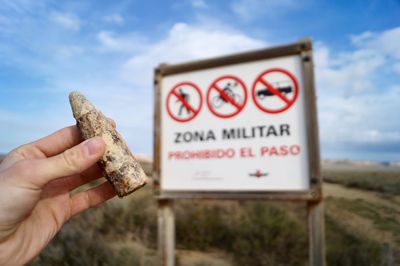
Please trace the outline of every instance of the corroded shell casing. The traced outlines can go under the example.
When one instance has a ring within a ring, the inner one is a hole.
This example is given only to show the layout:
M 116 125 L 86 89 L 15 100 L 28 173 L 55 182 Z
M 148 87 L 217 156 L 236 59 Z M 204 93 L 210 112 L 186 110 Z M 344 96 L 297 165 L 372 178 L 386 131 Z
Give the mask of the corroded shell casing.
M 90 103 L 83 95 L 78 92 L 71 92 L 69 98 L 73 113 L 73 115 L 77 122 L 77 125 L 80 130 L 83 139 L 88 139 L 97 136 L 101 137 L 104 141 L 106 145 L 105 152 L 98 164 L 101 168 L 106 178 L 113 186 L 118 196 L 121 197 L 126 196 L 146 184 L 147 178 L 141 166 L 130 151 L 126 143 L 105 116 Z

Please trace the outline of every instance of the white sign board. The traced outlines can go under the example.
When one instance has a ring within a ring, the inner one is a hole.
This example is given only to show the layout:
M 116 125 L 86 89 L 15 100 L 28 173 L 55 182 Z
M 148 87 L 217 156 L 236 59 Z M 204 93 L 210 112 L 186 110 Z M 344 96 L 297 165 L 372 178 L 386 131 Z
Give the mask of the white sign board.
M 160 160 L 161 164 L 161 191 L 302 191 L 310 188 L 305 113 L 305 100 L 300 54 L 235 64 L 168 75 L 161 79 L 161 96 L 160 100 L 161 124 Z

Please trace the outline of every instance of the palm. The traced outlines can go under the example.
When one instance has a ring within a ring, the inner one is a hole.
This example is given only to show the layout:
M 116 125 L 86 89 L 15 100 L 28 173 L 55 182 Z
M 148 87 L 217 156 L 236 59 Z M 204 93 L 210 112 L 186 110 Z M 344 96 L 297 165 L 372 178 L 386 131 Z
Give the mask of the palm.
M 70 213 L 68 209 L 68 204 L 70 200 L 69 191 L 64 191 L 64 192 L 45 198 L 41 198 L 34 207 L 29 216 L 21 222 L 16 231 L 10 236 L 15 239 L 24 239 L 21 243 L 16 242 L 15 245 L 23 248 L 20 248 L 20 252 L 33 257 L 37 252 L 43 249 L 59 230 L 65 221 L 69 219 Z M 29 245 L 24 245 L 24 243 L 29 243 Z
M 61 227 L 71 216 L 71 203 L 70 190 L 85 182 L 85 173 L 77 175 L 74 175 L 57 179 L 50 182 L 42 189 L 34 187 L 29 187 L 23 186 L 14 188 L 14 193 L 24 195 L 24 196 L 12 201 L 8 201 L 9 209 L 15 210 L 9 218 L 9 220 L 4 222 L 14 225 L 7 230 L 3 230 L 3 237 L 9 237 L 19 239 L 19 235 L 23 236 L 24 242 L 27 241 L 37 248 L 42 249 L 48 242 L 58 231 Z M 47 158 L 40 150 L 32 149 L 24 152 L 21 156 L 15 155 L 8 160 L 15 164 L 24 160 L 41 159 Z M 97 166 L 95 166 L 88 172 L 93 172 Z
M 95 163 L 102 154 L 76 168 L 75 164 L 79 165 L 79 160 L 70 165 L 65 155 L 59 156 L 66 150 L 72 147 L 70 155 L 75 155 L 72 150 L 77 148 L 76 144 L 81 142 L 77 127 L 69 127 L 36 142 L 22 147 L 12 152 L 0 166 L 0 265 L 2 257 L 14 256 L 17 261 L 25 263 L 36 255 L 43 249 L 59 230 L 65 222 L 75 215 L 116 195 L 110 183 L 106 182 L 94 188 L 71 195 L 70 191 L 90 181 L 101 177 L 101 171 Z M 61 162 L 61 167 L 56 166 Z

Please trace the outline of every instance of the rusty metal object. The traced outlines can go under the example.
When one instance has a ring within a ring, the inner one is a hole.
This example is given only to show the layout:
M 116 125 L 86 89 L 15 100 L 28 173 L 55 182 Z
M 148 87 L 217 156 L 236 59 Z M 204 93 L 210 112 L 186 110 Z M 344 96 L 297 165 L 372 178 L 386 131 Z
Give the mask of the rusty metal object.
M 118 196 L 123 197 L 131 193 L 146 184 L 147 178 L 141 166 L 134 157 L 130 151 L 126 143 L 112 125 L 109 120 L 86 99 L 83 95 L 78 92 L 71 92 L 69 98 L 74 118 L 76 119 L 78 128 L 84 140 L 97 136 L 101 137 L 104 141 L 106 145 L 105 153 L 98 163 L 102 170 L 106 178 L 113 186 Z

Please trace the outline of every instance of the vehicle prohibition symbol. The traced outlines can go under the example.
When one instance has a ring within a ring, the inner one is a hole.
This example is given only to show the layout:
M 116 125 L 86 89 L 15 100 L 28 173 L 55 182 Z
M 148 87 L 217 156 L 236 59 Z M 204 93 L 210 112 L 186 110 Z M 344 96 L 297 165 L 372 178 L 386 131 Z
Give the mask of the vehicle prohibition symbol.
M 215 115 L 221 118 L 228 118 L 232 117 L 236 115 L 242 111 L 246 103 L 247 99 L 247 90 L 245 84 L 238 78 L 234 76 L 230 75 L 226 75 L 219 78 L 212 82 L 208 89 L 207 94 L 207 104 L 210 111 Z
M 252 89 L 252 97 L 255 104 L 261 111 L 274 114 L 276 113 L 280 113 L 290 108 L 296 101 L 298 94 L 298 83 L 294 75 L 286 70 L 278 68 L 272 68 L 261 73 L 254 81 Z
M 166 108 L 169 115 L 172 119 L 178 122 L 187 122 L 191 120 L 197 116 L 201 109 L 202 105 L 202 98 L 200 89 L 194 84 L 190 82 L 181 82 L 174 86 L 170 91 L 167 97 L 166 102 Z

